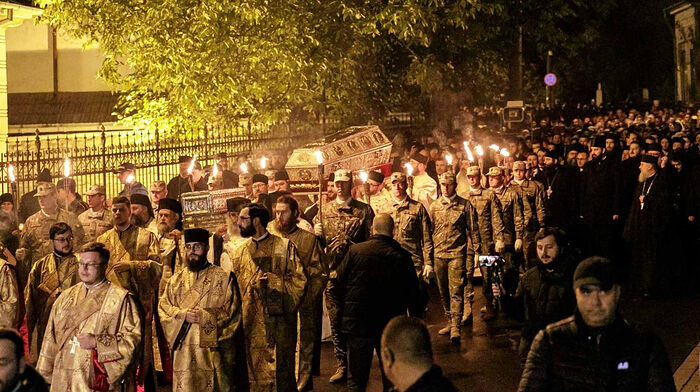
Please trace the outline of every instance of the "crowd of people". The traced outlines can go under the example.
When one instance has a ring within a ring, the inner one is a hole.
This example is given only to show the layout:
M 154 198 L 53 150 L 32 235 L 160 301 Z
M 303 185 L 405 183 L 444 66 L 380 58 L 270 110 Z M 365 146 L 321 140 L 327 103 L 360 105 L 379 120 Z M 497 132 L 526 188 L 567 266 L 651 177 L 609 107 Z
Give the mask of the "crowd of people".
M 483 126 L 483 120 L 495 114 L 487 108 L 467 112 L 448 129 L 417 138 L 405 133 L 394 137 L 392 162 L 363 174 L 340 168 L 329 175 L 321 200 L 293 193 L 281 158 L 255 173 L 230 167 L 226 153 L 216 155 L 216 167 L 204 168 L 189 155 L 179 158 L 180 174 L 169 181 L 155 181 L 147 188 L 138 181 L 137 168 L 127 161 L 116 171 L 125 189 L 108 200 L 103 184 L 89 186 L 86 203 L 76 192 L 76 181 L 66 177 L 54 184 L 48 171 L 41 172 L 35 190 L 22 197 L 18 207 L 10 194 L 0 195 L 0 236 L 3 259 L 0 263 L 0 328 L 0 340 L 0 359 L 17 362 L 15 377 L 0 381 L 0 391 L 47 383 L 52 390 L 152 390 L 168 384 L 176 391 L 310 391 L 320 370 L 321 320 L 327 314 L 336 365 L 330 383 L 346 383 L 348 391 L 366 391 L 374 351 L 380 360 L 385 391 L 456 391 L 433 362 L 430 338 L 422 318 L 428 305 L 429 285 L 436 283 L 445 318 L 439 334 L 459 346 L 464 328 L 472 326 L 476 314 L 488 323 L 501 315 L 523 321 L 519 352 L 524 368 L 519 391 L 600 390 L 617 383 L 617 390 L 676 390 L 661 341 L 626 321 L 617 308 L 622 290 L 641 297 L 688 295 L 699 286 L 697 213 L 700 209 L 700 154 L 692 112 L 674 112 L 654 105 L 644 114 L 634 110 L 603 111 L 590 107 L 536 112 L 532 127 L 504 134 Z M 211 232 L 199 227 L 183 228 L 182 193 L 242 187 L 244 196 L 226 200 L 225 224 Z M 473 310 L 478 276 L 486 306 Z

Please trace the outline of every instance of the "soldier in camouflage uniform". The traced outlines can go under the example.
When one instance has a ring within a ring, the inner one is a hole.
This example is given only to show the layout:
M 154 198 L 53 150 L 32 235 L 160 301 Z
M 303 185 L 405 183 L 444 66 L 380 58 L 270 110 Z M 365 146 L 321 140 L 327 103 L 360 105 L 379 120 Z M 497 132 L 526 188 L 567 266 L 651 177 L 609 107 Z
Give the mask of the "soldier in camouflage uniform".
M 92 185 L 86 193 L 88 199 L 89 209 L 78 216 L 78 218 L 85 231 L 85 242 L 95 241 L 97 237 L 113 227 L 113 215 L 111 211 L 105 207 L 105 187 L 100 185 Z
M 524 208 L 524 224 L 523 251 L 525 262 L 525 271 L 536 264 L 536 254 L 534 240 L 535 235 L 540 228 L 544 227 L 546 215 L 544 201 L 545 194 L 544 187 L 540 182 L 534 180 L 528 179 L 527 174 L 529 170 L 528 164 L 524 161 L 515 161 L 513 167 L 513 183 L 519 186 L 522 192 Z
M 461 337 L 461 321 L 463 310 L 463 296 L 468 240 L 468 236 L 473 244 L 482 243 L 477 229 L 472 226 L 476 212 L 470 202 L 456 195 L 456 185 L 455 174 L 449 171 L 442 173 L 439 177 L 439 182 L 442 195 L 430 205 L 430 216 L 434 226 L 433 237 L 435 257 L 435 270 L 440 296 L 447 318 L 447 325 L 437 333 L 441 335 L 449 334 L 452 341 L 458 343 Z
M 507 295 L 512 296 L 517 288 L 518 280 L 518 269 L 519 265 L 516 256 L 516 252 L 521 254 L 524 234 L 524 207 L 521 193 L 522 191 L 516 184 L 505 184 L 505 173 L 503 168 L 499 167 L 491 167 L 487 175 L 490 187 L 499 200 L 501 207 L 504 230 L 503 238 L 505 247 L 500 256 L 504 259 L 505 263 L 504 267 L 503 284 Z M 487 276 L 485 268 L 482 268 L 482 274 L 485 278 L 485 285 Z
M 487 255 L 503 251 L 505 247 L 503 236 L 504 231 L 500 203 L 494 192 L 481 186 L 481 172 L 479 166 L 471 166 L 466 169 L 468 188 L 459 196 L 470 201 L 476 211 L 476 225 L 479 229 L 481 244 L 477 246 L 470 244 L 467 255 L 467 280 L 464 291 L 464 303 L 463 324 L 468 324 L 472 322 L 472 307 L 474 295 L 473 282 L 474 266 L 479 254 Z M 487 321 L 495 317 L 492 291 L 490 285 L 484 283 L 482 287 L 484 295 L 487 299 L 483 317 Z
M 334 174 L 334 181 L 337 192 L 335 200 L 323 204 L 322 218 L 317 214 L 314 220 L 314 232 L 326 242 L 326 257 L 329 268 L 329 279 L 325 294 L 326 304 L 331 324 L 331 330 L 335 354 L 338 364 L 338 369 L 330 379 L 333 384 L 347 379 L 347 369 L 346 340 L 340 332 L 341 322 L 338 305 L 339 301 L 335 293 L 334 287 L 337 278 L 336 269 L 344 257 L 350 245 L 365 241 L 369 238 L 374 214 L 370 206 L 351 197 L 352 181 L 352 174 L 349 170 L 339 169 Z
M 21 282 L 26 282 L 28 274 L 35 261 L 53 252 L 53 247 L 49 237 L 49 231 L 52 225 L 58 222 L 65 222 L 72 228 L 74 248 L 81 246 L 84 242 L 85 234 L 77 216 L 59 207 L 57 203 L 57 193 L 55 185 L 51 183 L 41 183 L 38 187 L 34 197 L 38 198 L 41 210 L 29 217 L 25 223 L 25 232 L 20 243 L 20 247 L 17 251 L 18 273 Z
M 392 217 L 395 223 L 394 230 L 394 239 L 406 250 L 411 254 L 415 269 L 419 278 L 422 300 L 425 306 L 428 300 L 427 283 L 433 271 L 434 248 L 432 237 L 433 227 L 428 213 L 423 204 L 410 198 L 407 193 L 407 178 L 402 172 L 395 172 L 390 176 L 393 204 Z

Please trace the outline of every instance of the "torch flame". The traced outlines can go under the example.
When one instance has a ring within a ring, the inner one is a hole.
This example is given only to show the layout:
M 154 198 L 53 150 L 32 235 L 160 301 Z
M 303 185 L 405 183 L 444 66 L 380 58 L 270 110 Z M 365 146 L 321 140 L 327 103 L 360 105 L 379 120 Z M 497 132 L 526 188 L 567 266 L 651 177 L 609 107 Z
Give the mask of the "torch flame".
M 316 159 L 318 164 L 323 164 L 323 158 L 322 154 L 320 150 L 317 150 L 313 153 Z
M 191 160 L 187 170 L 188 175 L 192 175 L 197 157 L 197 153 L 196 155 L 195 153 Z
M 126 183 L 128 184 L 132 184 L 134 182 L 135 178 L 133 174 L 129 174 L 126 179 Z
M 497 152 L 501 149 L 500 148 L 498 145 L 494 144 L 493 144 L 488 147 L 496 152 Z
M 211 176 L 215 178 L 218 177 L 218 172 L 219 172 L 217 163 L 216 165 L 215 163 L 212 168 L 212 172 Z
M 268 158 L 263 156 L 260 160 L 260 168 L 262 169 L 266 169 L 267 167 L 267 163 L 269 159 Z
M 471 150 L 469 147 L 468 142 L 465 141 L 464 144 L 464 148 L 467 155 L 467 157 L 468 161 L 473 162 L 475 161 Z
M 246 174 L 248 173 L 248 168 L 246 163 L 241 163 L 240 168 L 241 173 Z
M 367 182 L 368 178 L 368 172 L 364 170 L 360 170 L 359 173 L 359 175 L 363 183 L 363 184 Z
M 64 177 L 66 178 L 70 177 L 70 160 L 67 156 L 64 161 Z
M 8 175 L 10 182 L 14 183 L 16 181 L 15 172 L 13 165 L 9 165 L 8 168 Z
M 500 153 L 501 156 L 505 157 L 509 157 L 510 155 L 510 154 L 506 148 L 501 148 Z
M 477 155 L 481 157 L 482 156 L 484 155 L 484 151 L 482 146 L 481 145 L 477 145 L 475 148 Z
M 452 165 L 453 161 L 453 158 L 451 154 L 446 154 L 445 157 L 445 159 L 448 165 Z
M 408 162 L 404 164 L 404 169 L 405 167 L 408 176 L 412 176 L 414 168 L 413 167 L 409 162 Z

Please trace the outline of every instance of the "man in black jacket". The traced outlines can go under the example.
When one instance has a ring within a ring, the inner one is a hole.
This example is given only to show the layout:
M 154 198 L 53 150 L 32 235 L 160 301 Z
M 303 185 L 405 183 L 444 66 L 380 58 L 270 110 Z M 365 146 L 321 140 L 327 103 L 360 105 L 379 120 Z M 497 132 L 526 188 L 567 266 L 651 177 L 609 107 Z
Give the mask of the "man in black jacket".
M 410 254 L 405 250 L 392 237 L 394 222 L 390 215 L 380 214 L 373 219 L 373 234 L 368 241 L 350 246 L 347 254 L 337 269 L 337 284 L 332 288 L 336 291 L 342 314 L 341 332 L 347 335 L 348 365 L 348 391 L 364 391 L 366 388 L 374 350 L 380 353 L 379 343 L 382 331 L 391 318 L 406 314 L 407 310 L 413 315 L 419 315 L 421 311 L 418 288 L 418 280 Z M 382 372 L 385 390 L 389 389 L 390 384 Z
M 534 391 L 580 392 L 595 391 L 640 391 L 655 392 L 676 391 L 673 376 L 665 350 L 659 338 L 653 334 L 643 332 L 623 319 L 617 308 L 621 290 L 615 266 L 610 260 L 595 256 L 582 261 L 576 269 L 573 284 L 576 296 L 577 310 L 573 316 L 549 325 L 537 334 L 530 350 L 518 390 L 519 392 Z

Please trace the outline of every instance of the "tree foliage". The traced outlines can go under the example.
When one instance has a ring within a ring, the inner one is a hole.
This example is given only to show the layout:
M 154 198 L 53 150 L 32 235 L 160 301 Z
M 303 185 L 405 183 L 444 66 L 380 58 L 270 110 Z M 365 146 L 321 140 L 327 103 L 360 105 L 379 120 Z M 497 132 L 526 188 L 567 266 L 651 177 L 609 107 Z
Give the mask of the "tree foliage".
M 275 121 L 300 113 L 334 113 L 354 121 L 363 121 L 395 108 L 428 108 L 449 92 L 457 93 L 465 103 L 490 100 L 505 92 L 519 25 L 525 29 L 526 62 L 541 62 L 547 48 L 573 56 L 596 36 L 584 19 L 604 12 L 609 0 L 587 1 L 575 0 L 380 0 L 37 0 L 51 24 L 76 36 L 98 43 L 106 58 L 100 75 L 123 94 L 121 114 L 126 121 L 140 127 L 154 126 L 175 128 L 200 126 L 205 123 L 223 123 L 249 116 L 264 121 Z

